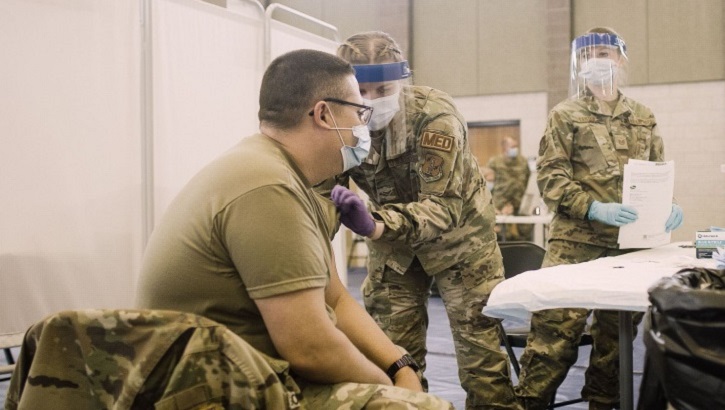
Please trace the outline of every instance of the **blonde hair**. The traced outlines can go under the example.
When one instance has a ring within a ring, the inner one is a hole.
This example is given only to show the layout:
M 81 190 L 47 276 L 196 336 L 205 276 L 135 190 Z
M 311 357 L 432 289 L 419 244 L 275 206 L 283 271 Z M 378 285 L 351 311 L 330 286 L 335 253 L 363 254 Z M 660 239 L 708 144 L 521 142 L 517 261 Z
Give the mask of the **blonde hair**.
M 369 31 L 359 33 L 350 37 L 342 44 L 337 48 L 337 55 L 352 64 L 375 64 L 405 61 L 403 54 L 400 47 L 394 39 L 387 33 L 380 31 Z
M 620 38 L 622 37 L 616 32 L 616 31 L 611 28 L 602 26 L 597 26 L 599 27 L 593 27 L 591 28 L 586 32 L 587 34 L 592 33 L 607 34 L 614 35 Z

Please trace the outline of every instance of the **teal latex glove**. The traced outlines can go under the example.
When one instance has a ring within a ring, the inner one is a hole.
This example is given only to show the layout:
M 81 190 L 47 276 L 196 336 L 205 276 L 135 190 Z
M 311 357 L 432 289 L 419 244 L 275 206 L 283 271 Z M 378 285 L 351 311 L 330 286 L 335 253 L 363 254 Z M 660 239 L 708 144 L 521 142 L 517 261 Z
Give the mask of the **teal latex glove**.
M 619 227 L 633 222 L 637 220 L 638 216 L 637 210 L 632 207 L 618 203 L 603 203 L 595 200 L 590 207 L 588 214 L 588 218 L 591 220 L 595 220 L 605 224 Z
M 672 204 L 672 209 L 669 217 L 667 221 L 665 226 L 666 232 L 670 232 L 680 227 L 683 221 L 683 210 L 680 206 L 676 204 Z

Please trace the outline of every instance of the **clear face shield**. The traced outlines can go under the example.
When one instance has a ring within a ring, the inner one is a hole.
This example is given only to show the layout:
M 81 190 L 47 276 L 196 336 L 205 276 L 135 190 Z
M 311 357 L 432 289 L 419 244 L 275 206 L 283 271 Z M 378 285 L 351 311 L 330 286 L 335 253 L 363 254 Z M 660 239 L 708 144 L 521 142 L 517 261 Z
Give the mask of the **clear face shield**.
M 628 62 L 625 42 L 616 35 L 603 33 L 589 33 L 576 38 L 572 43 L 572 47 L 570 67 L 570 77 L 569 98 L 576 99 L 591 95 L 602 100 L 611 101 L 617 98 L 619 87 L 625 85 Z
M 404 90 L 411 85 L 412 77 L 407 61 L 389 63 L 353 65 L 356 78 L 359 84 L 361 96 L 364 100 L 363 104 L 373 107 L 373 113 L 368 126 L 373 133 L 388 129 L 396 133 L 405 133 L 406 127 L 406 100 L 410 93 Z

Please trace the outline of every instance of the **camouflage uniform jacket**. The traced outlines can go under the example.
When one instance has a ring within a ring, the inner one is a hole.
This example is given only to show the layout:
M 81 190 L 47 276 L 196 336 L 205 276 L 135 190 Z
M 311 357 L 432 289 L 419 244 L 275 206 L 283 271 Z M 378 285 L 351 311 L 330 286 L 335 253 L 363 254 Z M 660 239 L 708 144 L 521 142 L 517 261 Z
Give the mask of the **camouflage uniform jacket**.
M 197 315 L 158 310 L 88 310 L 58 312 L 33 326 L 27 332 L 8 392 L 5 409 L 137 409 L 154 408 L 158 410 L 187 409 L 231 409 L 298 408 L 299 389 L 289 376 L 287 363 L 264 356 L 222 325 Z
M 448 94 L 428 87 L 413 86 L 403 89 L 406 112 L 406 123 L 404 127 L 389 126 L 385 129 L 379 152 L 372 150 L 361 165 L 350 170 L 339 182 L 346 186 L 348 176 L 369 196 L 371 210 L 375 218 L 384 222 L 385 228 L 382 238 L 368 242 L 370 253 L 370 268 L 374 270 L 385 264 L 403 275 L 416 256 L 429 275 L 434 275 L 458 262 L 474 257 L 489 260 L 496 251 L 496 240 L 492 226 L 496 220 L 490 194 L 484 187 L 484 181 L 475 158 L 471 153 L 467 136 L 467 125 Z M 498 271 L 500 262 L 491 262 L 490 270 Z M 397 135 L 396 130 L 407 130 L 404 135 Z
M 528 162 L 523 156 L 519 155 L 513 158 L 501 155 L 491 158 L 487 166 L 495 172 L 495 183 L 492 191 L 494 207 L 499 210 L 503 208 L 507 203 L 511 203 L 514 209 L 514 213 L 518 214 L 519 207 L 527 186 L 530 173 Z
M 591 204 L 595 200 L 606 203 L 622 201 L 623 168 L 629 159 L 646 160 L 659 162 L 664 160 L 664 146 L 657 127 L 655 118 L 650 109 L 620 93 L 616 106 L 612 112 L 607 103 L 588 96 L 578 100 L 567 100 L 554 107 L 549 115 L 546 131 L 541 140 L 537 162 L 537 182 L 545 203 L 555 214 L 550 226 L 549 239 L 561 239 L 617 249 L 618 228 L 587 219 L 587 213 Z

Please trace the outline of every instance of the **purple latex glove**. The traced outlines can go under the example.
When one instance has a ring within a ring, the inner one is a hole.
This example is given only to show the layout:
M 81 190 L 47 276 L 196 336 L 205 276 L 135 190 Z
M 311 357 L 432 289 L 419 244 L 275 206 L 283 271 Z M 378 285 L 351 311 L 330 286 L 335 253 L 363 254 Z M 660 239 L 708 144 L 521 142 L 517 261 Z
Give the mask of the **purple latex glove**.
M 367 237 L 372 234 L 375 228 L 375 223 L 371 215 L 368 211 L 362 199 L 353 192 L 343 186 L 337 185 L 331 190 L 331 198 L 340 213 L 340 222 L 357 234 Z

